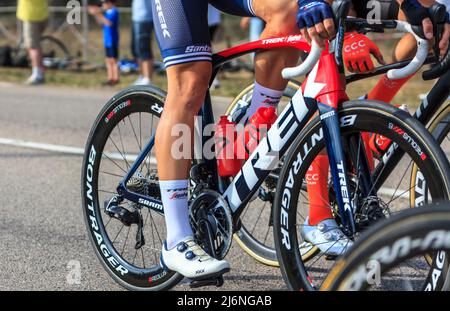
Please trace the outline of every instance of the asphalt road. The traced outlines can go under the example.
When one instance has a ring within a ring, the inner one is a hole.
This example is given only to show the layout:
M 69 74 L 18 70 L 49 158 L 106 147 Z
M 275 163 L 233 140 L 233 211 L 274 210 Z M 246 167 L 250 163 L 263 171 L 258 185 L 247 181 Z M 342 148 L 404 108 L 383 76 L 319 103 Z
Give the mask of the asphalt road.
M 76 153 L 83 148 L 91 125 L 102 106 L 115 92 L 110 90 L 86 90 L 62 88 L 53 88 L 46 86 L 37 88 L 1 83 L 0 90 L 0 290 L 118 290 L 122 289 L 106 273 L 94 253 L 87 236 L 82 216 L 80 192 L 80 177 L 82 156 Z M 267 267 L 257 263 L 234 244 L 228 257 L 233 269 L 226 275 L 225 284 L 221 289 L 234 290 L 275 290 L 286 288 L 278 269 Z M 36 149 L 17 145 L 17 140 L 37 143 L 75 147 L 70 154 Z M 215 99 L 217 112 L 222 112 L 227 103 L 227 99 Z M 81 282 L 74 282 L 74 272 L 78 271 L 78 264 L 81 275 Z M 177 289 L 188 290 L 187 284 L 180 284 Z

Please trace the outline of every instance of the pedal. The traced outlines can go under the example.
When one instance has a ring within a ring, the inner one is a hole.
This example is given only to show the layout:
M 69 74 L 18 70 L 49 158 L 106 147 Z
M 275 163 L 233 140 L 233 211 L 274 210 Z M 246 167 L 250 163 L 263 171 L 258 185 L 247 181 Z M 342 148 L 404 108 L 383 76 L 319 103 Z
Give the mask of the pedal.
M 192 280 L 190 284 L 189 283 L 190 288 L 194 288 L 192 289 L 208 286 L 212 286 L 221 287 L 224 283 L 223 275 L 218 277 L 215 277 L 210 279 L 198 280 Z

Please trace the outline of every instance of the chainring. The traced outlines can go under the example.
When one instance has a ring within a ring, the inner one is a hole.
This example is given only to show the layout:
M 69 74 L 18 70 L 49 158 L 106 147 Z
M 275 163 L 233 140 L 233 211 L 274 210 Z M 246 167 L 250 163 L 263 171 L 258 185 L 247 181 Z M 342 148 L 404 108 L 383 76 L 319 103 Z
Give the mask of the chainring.
M 226 256 L 231 247 L 233 235 L 233 223 L 232 212 L 227 203 L 220 194 L 212 190 L 204 189 L 201 193 L 192 198 L 189 205 L 190 221 L 195 237 L 198 243 L 204 248 L 206 247 L 206 238 L 200 228 L 200 223 L 203 221 L 208 221 L 212 229 L 213 235 L 215 258 L 221 260 Z

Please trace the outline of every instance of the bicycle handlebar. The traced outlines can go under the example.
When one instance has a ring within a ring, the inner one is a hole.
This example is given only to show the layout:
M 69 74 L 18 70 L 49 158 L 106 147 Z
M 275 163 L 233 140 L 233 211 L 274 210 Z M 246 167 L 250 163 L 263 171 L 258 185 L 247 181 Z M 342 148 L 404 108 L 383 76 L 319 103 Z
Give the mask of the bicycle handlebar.
M 446 23 L 446 9 L 442 4 L 436 3 L 429 9 L 431 18 L 433 23 L 433 27 L 435 39 L 434 53 L 437 61 L 438 60 L 439 50 L 439 42 Z M 450 48 L 448 48 L 445 55 L 440 62 L 436 64 L 430 69 L 424 72 L 422 76 L 424 80 L 429 80 L 437 78 L 443 74 L 450 69 Z
M 417 52 L 415 56 L 408 65 L 402 68 L 389 70 L 387 73 L 387 77 L 392 80 L 399 79 L 406 77 L 418 71 L 421 67 L 425 61 L 428 55 L 428 43 L 426 39 L 422 39 L 419 35 L 416 34 L 409 23 L 401 21 L 396 21 L 396 30 L 403 32 L 412 34 L 415 38 L 417 43 Z
M 285 79 L 291 79 L 298 76 L 302 76 L 307 74 L 308 72 L 312 70 L 312 69 L 319 60 L 321 56 L 322 52 L 322 48 L 321 48 L 313 41 L 312 43 L 310 52 L 306 59 L 299 66 L 295 67 L 286 68 L 282 70 L 282 77 Z
M 430 69 L 424 72 L 423 72 L 422 76 L 424 80 L 431 80 L 439 77 L 449 70 L 450 68 L 450 48 L 448 48 L 446 54 L 442 60 L 436 65 L 434 66 Z
M 418 35 L 414 31 L 409 23 L 401 21 L 394 21 L 396 31 L 410 33 L 415 37 L 417 44 L 417 52 L 415 56 L 408 65 L 402 68 L 389 70 L 387 74 L 389 79 L 400 79 L 410 75 L 419 70 L 427 58 L 428 54 L 428 44 L 427 40 L 423 39 Z M 316 64 L 321 57 L 322 49 L 313 41 L 311 48 L 311 51 L 303 63 L 296 67 L 282 69 L 282 77 L 285 79 L 290 79 L 307 74 Z M 448 58 L 448 65 L 450 65 L 450 55 Z

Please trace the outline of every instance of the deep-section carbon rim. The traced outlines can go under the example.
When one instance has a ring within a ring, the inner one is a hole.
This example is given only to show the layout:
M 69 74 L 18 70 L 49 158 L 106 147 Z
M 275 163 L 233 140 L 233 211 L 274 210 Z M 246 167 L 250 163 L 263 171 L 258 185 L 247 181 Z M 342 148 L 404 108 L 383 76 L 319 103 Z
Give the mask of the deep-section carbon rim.
M 450 244 L 447 239 L 450 234 L 450 207 L 447 203 L 441 206 L 429 208 L 416 208 L 408 210 L 374 226 L 358 241 L 353 250 L 344 255 L 335 265 L 320 290 L 332 291 L 337 290 L 367 290 L 377 286 L 367 275 L 369 263 L 375 261 L 377 265 L 378 282 L 383 283 L 383 276 L 389 274 L 390 270 L 402 263 L 414 257 L 432 253 L 439 259 L 450 251 Z M 433 272 L 435 276 L 448 273 L 448 267 L 443 260 L 440 266 Z M 431 278 L 431 282 L 426 282 L 424 290 L 435 290 L 436 285 L 443 286 L 435 282 L 436 278 Z M 445 284 L 443 290 L 449 290 Z M 399 245 L 403 246 L 399 250 Z
M 104 200 L 116 196 L 115 189 L 118 181 L 125 175 L 127 167 L 132 163 L 134 155 L 148 142 L 149 134 L 141 130 L 140 126 L 146 126 L 148 131 L 148 120 L 158 119 L 162 111 L 165 93 L 156 89 L 141 87 L 135 87 L 121 92 L 109 101 L 99 115 L 91 131 L 87 144 L 83 163 L 82 182 L 83 211 L 90 239 L 98 257 L 106 270 L 120 285 L 133 290 L 163 290 L 171 288 L 183 278 L 179 274 L 164 271 L 159 265 L 158 249 L 153 250 L 153 264 L 149 265 L 145 260 L 144 247 L 146 252 L 152 248 L 149 244 L 157 239 L 161 240 L 163 236 L 156 237 L 158 228 L 153 214 L 145 207 L 138 210 L 144 220 L 143 232 L 148 244 L 136 251 L 134 256 L 123 257 L 133 248 L 126 245 L 128 240 L 132 242 L 137 233 L 137 225 L 124 226 L 119 219 L 111 218 L 104 213 Z M 132 143 L 140 146 L 131 153 L 124 149 Z M 103 181 L 109 180 L 106 176 L 114 179 L 109 185 L 108 189 L 99 188 L 109 184 Z M 148 223 L 152 224 L 151 233 L 144 227 Z M 102 163 L 109 163 L 110 167 L 107 173 Z M 123 135 L 127 125 L 129 129 L 129 136 Z M 120 131 L 120 139 L 113 138 L 112 134 L 117 135 Z M 122 245 L 115 244 L 118 238 L 123 241 Z M 112 226 L 116 226 L 119 229 L 112 233 Z M 151 162 L 150 156 L 143 166 Z M 105 146 L 109 146 L 112 150 L 104 150 Z M 154 242 L 155 246 L 162 243 Z
M 423 127 L 409 115 L 387 105 L 369 101 L 356 101 L 343 104 L 340 111 L 341 133 L 344 136 L 361 132 L 375 132 L 383 135 L 393 140 L 402 149 L 407 152 L 402 160 L 405 165 L 396 167 L 393 174 L 398 174 L 399 182 L 397 188 L 391 189 L 387 188 L 382 190 L 389 194 L 388 200 L 383 201 L 389 203 L 389 198 L 401 198 L 396 202 L 402 202 L 402 197 L 405 197 L 404 203 L 394 209 L 409 207 L 409 200 L 405 200 L 409 187 L 409 179 L 401 176 L 410 171 L 411 163 L 418 163 L 428 182 L 432 200 L 448 199 L 449 187 L 448 164 L 443 153 Z M 297 220 L 298 214 L 297 198 L 302 198 L 302 182 L 311 162 L 324 147 L 323 135 L 319 121 L 316 119 L 309 124 L 295 142 L 291 151 L 286 158 L 285 165 L 281 174 L 274 210 L 274 227 L 275 241 L 284 279 L 290 289 L 296 290 L 300 289 L 313 290 L 318 288 L 328 272 L 322 265 L 330 267 L 334 261 L 326 261 L 325 257 L 319 258 L 322 262 L 319 266 L 314 257 L 307 263 L 309 268 L 305 268 L 305 263 L 300 257 L 299 245 L 302 239 L 299 235 L 300 227 L 304 223 Z M 427 156 L 422 159 L 417 146 Z M 311 276 L 308 269 L 315 269 L 313 273 L 315 277 Z M 395 185 L 397 181 L 394 177 L 391 182 Z M 393 203 L 387 206 L 392 210 Z M 403 185 L 405 178 L 408 185 Z M 303 215 L 307 215 L 307 211 L 303 211 Z M 398 134 L 403 132 L 407 135 Z

